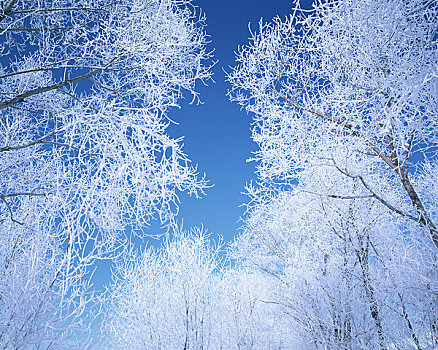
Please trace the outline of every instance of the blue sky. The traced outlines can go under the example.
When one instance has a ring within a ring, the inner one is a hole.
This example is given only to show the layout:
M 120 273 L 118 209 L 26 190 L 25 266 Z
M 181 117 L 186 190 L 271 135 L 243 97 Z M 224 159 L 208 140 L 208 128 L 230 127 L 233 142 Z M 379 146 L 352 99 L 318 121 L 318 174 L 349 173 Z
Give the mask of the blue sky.
M 206 196 L 200 199 L 193 198 L 181 193 L 180 211 L 177 218 L 178 222 L 183 224 L 185 229 L 202 226 L 214 235 L 220 234 L 226 242 L 232 241 L 242 223 L 239 219 L 244 213 L 244 208 L 240 206 L 248 199 L 242 194 L 246 183 L 254 179 L 255 164 L 246 161 L 257 147 L 251 139 L 251 117 L 236 104 L 229 101 L 226 95 L 229 85 L 225 80 L 226 72 L 234 65 L 235 52 L 239 45 L 247 44 L 249 35 L 248 23 L 251 23 L 251 29 L 256 31 L 260 18 L 267 22 L 276 16 L 283 17 L 291 13 L 293 0 L 220 0 L 194 0 L 193 4 L 200 7 L 207 17 L 207 25 L 206 30 L 210 37 L 209 49 L 214 51 L 214 58 L 217 62 L 213 69 L 215 82 L 209 82 L 207 87 L 199 84 L 198 88 L 203 105 L 189 105 L 190 99 L 181 102 L 181 109 L 170 110 L 169 117 L 179 125 L 171 125 L 168 130 L 169 134 L 174 137 L 184 136 L 184 150 L 193 163 L 197 164 L 200 174 L 205 173 L 212 187 L 206 190 Z M 94 276 L 95 287 L 99 288 L 109 280 L 111 262 L 100 262 Z M 154 235 L 164 232 L 156 221 L 143 231 Z M 309 6 L 310 0 L 301 0 L 301 6 Z M 149 245 L 160 245 L 157 241 L 147 240 Z
M 206 173 L 207 178 L 214 187 L 208 189 L 204 198 L 200 199 L 191 198 L 181 194 L 179 221 L 183 220 L 185 228 L 203 225 L 209 232 L 221 234 L 227 242 L 232 239 L 241 223 L 237 221 L 244 212 L 244 208 L 238 206 L 247 200 L 241 193 L 244 189 L 245 183 L 254 178 L 254 164 L 245 162 L 256 147 L 250 137 L 250 126 L 251 118 L 236 104 L 231 103 L 225 95 L 229 86 L 225 81 L 225 71 L 230 71 L 229 66 L 234 65 L 234 54 L 238 46 L 247 43 L 249 34 L 248 22 L 255 31 L 261 16 L 266 22 L 278 15 L 283 17 L 290 13 L 292 0 L 249 1 L 245 0 L 197 0 L 193 3 L 200 7 L 207 17 L 206 31 L 210 36 L 210 49 L 214 49 L 214 58 L 218 61 L 213 70 L 215 83 L 210 82 L 208 87 L 200 85 L 198 89 L 201 94 L 202 105 L 193 106 L 184 101 L 180 110 L 171 111 L 170 116 L 180 124 L 169 128 L 169 133 L 173 136 L 184 136 L 184 150 L 192 161 L 197 164 L 200 173 Z M 152 233 L 160 229 L 158 225 L 152 225 L 148 231 Z

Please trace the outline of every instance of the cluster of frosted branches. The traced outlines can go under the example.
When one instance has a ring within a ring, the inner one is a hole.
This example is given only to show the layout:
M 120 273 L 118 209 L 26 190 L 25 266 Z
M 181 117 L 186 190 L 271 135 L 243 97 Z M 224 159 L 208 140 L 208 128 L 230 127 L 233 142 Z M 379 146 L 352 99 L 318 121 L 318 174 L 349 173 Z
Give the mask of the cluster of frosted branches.
M 21 207 L 25 204 L 39 206 L 44 210 L 55 207 L 57 212 L 49 216 L 76 218 L 75 226 L 96 225 L 109 228 L 121 228 L 128 222 L 142 224 L 158 211 L 163 221 L 169 220 L 172 207 L 177 201 L 175 189 L 197 194 L 205 184 L 197 180 L 196 169 L 188 166 L 179 141 L 169 137 L 164 133 L 169 121 L 165 116 L 170 107 L 176 106 L 184 91 L 191 92 L 196 99 L 194 88 L 196 80 L 209 78 L 210 73 L 201 63 L 209 56 L 205 51 L 205 35 L 199 28 L 203 19 L 194 17 L 188 7 L 169 1 L 57 1 L 40 2 L 14 1 L 10 10 L 6 7 L 2 16 L 2 62 L 0 80 L 2 94 L 0 105 L 2 112 L 0 152 L 3 164 L 1 197 L 4 215 L 17 224 L 24 223 L 29 213 Z
M 210 315 L 214 304 L 211 299 L 216 294 L 213 276 L 214 271 L 220 268 L 218 256 L 220 245 L 212 246 L 204 232 L 198 230 L 191 233 L 180 233 L 178 238 L 166 241 L 160 250 L 149 249 L 140 254 L 133 254 L 127 255 L 125 261 L 119 264 L 116 274 L 116 279 L 111 299 L 109 327 L 114 343 L 122 348 L 141 349 L 175 349 L 179 348 L 194 349 L 199 349 L 210 336 L 212 327 Z
M 281 318 L 281 311 L 270 305 L 265 303 L 271 286 L 261 275 L 247 270 L 227 267 L 224 263 L 221 241 L 214 243 L 206 233 L 198 229 L 194 229 L 189 232 L 181 232 L 158 248 L 148 249 L 142 252 L 128 254 L 116 269 L 115 279 L 111 289 L 105 325 L 107 347 L 119 349 L 145 349 L 156 350 L 179 349 L 193 350 L 206 349 L 258 349 L 263 350 L 291 348 L 293 339 L 289 339 L 288 328 L 277 322 L 275 318 Z
M 291 336 L 303 340 L 307 345 L 301 349 L 387 349 L 395 343 L 400 349 L 435 349 L 436 326 L 436 293 L 438 282 L 435 271 L 436 257 L 434 249 L 428 249 L 429 243 L 415 222 L 401 217 L 384 208 L 372 196 L 363 196 L 359 180 L 346 177 L 330 166 L 317 168 L 313 173 L 306 176 L 306 188 L 300 187 L 294 191 L 286 191 L 270 198 L 270 202 L 254 206 L 247 220 L 245 230 L 236 241 L 233 248 L 234 257 L 244 266 L 251 267 L 271 278 L 267 281 L 275 292 L 269 301 L 281 305 L 280 309 L 289 316 L 295 326 L 291 328 Z M 346 193 L 350 198 L 330 197 L 330 193 Z
M 258 184 L 248 186 L 250 201 L 245 230 L 236 242 L 233 251 L 239 262 L 271 277 L 272 303 L 277 304 L 296 326 L 291 331 L 304 342 L 303 349 L 436 349 L 438 323 L 436 262 L 438 244 L 436 187 L 438 132 L 438 2 L 422 0 L 365 0 L 323 1 L 316 0 L 311 10 L 302 10 L 297 0 L 289 17 L 259 24 L 258 33 L 253 33 L 249 44 L 240 48 L 236 58 L 237 66 L 227 75 L 231 85 L 230 97 L 254 117 L 253 138 L 259 147 L 254 156 L 257 166 Z
M 196 101 L 195 82 L 209 79 L 211 72 L 203 63 L 211 57 L 205 49 L 204 16 L 187 1 L 159 0 L 51 0 L 43 1 L 11 0 L 1 2 L 0 15 L 0 113 L 0 264 L 0 344 L 6 347 L 49 346 L 46 340 L 35 339 L 58 329 L 52 322 L 73 324 L 69 316 L 80 315 L 81 307 L 73 307 L 75 300 L 90 300 L 81 278 L 95 259 L 111 255 L 124 242 L 121 233 L 128 226 L 142 227 L 155 217 L 169 224 L 178 209 L 178 191 L 198 196 L 206 185 L 181 149 L 181 140 L 169 137 L 165 132 L 170 120 L 166 114 L 185 95 Z M 44 321 L 47 314 L 51 321 Z
M 383 204 L 397 213 L 410 218 L 429 230 L 431 238 L 438 248 L 438 231 L 432 218 L 435 214 L 432 208 L 426 208 L 422 196 L 415 188 L 412 178 L 422 163 L 434 162 L 437 144 L 438 62 L 436 22 L 438 7 L 435 1 L 315 1 L 313 11 L 307 12 L 296 7 L 291 16 L 283 20 L 277 18 L 267 24 L 261 22 L 259 32 L 253 34 L 250 44 L 241 48 L 236 59 L 238 64 L 228 76 L 232 86 L 230 96 L 254 116 L 253 138 L 261 148 L 254 154 L 258 164 L 258 175 L 265 188 L 277 183 L 281 187 L 295 184 L 303 170 L 315 166 L 330 164 L 346 176 L 361 179 L 365 193 L 373 195 Z M 399 207 L 390 201 L 390 194 L 401 189 L 405 192 L 402 199 L 405 203 Z M 390 178 L 393 185 L 389 188 L 381 187 L 381 177 Z

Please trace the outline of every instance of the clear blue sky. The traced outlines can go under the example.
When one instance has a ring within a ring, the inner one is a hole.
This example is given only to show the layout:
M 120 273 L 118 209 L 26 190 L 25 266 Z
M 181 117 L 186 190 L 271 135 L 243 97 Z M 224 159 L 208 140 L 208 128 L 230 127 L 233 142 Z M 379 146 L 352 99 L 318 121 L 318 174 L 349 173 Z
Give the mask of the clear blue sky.
M 292 6 L 292 0 L 258 0 L 254 1 L 244 0 L 195 0 L 194 4 L 200 7 L 207 17 L 206 31 L 210 36 L 210 48 L 214 50 L 215 59 L 217 63 L 213 70 L 215 83 L 209 83 L 208 87 L 198 86 L 203 104 L 196 106 L 188 105 L 188 101 L 182 103 L 182 109 L 171 111 L 170 116 L 180 124 L 169 129 L 171 136 L 184 136 L 184 150 L 192 161 L 198 164 L 199 173 L 206 173 L 208 179 L 214 187 L 207 190 L 205 198 L 200 199 L 190 198 L 185 195 L 181 196 L 179 220 L 184 220 L 184 228 L 203 225 L 209 232 L 221 234 L 225 240 L 231 240 L 241 224 L 238 220 L 245 210 L 239 207 L 247 198 L 240 193 L 244 190 L 245 183 L 254 178 L 254 164 L 246 162 L 255 146 L 250 137 L 250 128 L 251 118 L 236 104 L 231 103 L 225 95 L 229 86 L 225 81 L 225 71 L 229 71 L 229 66 L 234 65 L 234 54 L 238 46 L 247 43 L 249 34 L 248 22 L 255 31 L 261 16 L 266 22 L 278 15 L 283 17 L 289 14 Z M 153 232 L 159 229 L 159 225 L 152 225 L 149 231 Z
M 217 62 L 214 68 L 214 83 L 210 81 L 209 86 L 198 85 L 198 89 L 203 105 L 189 105 L 189 101 L 181 101 L 182 108 L 173 110 L 168 115 L 180 125 L 171 126 L 168 131 L 174 137 L 184 136 L 184 150 L 193 163 L 198 165 L 198 169 L 201 174 L 205 173 L 207 178 L 213 186 L 206 191 L 206 196 L 200 199 L 192 198 L 186 195 L 181 195 L 180 212 L 177 220 L 184 223 L 186 229 L 201 225 L 211 233 L 222 235 L 225 241 L 231 241 L 242 224 L 238 219 L 244 214 L 244 207 L 238 207 L 248 199 L 242 193 L 246 183 L 254 179 L 254 163 L 245 162 L 256 148 L 250 137 L 251 117 L 236 104 L 229 101 L 226 95 L 229 84 L 225 82 L 225 71 L 229 71 L 229 67 L 234 65 L 235 52 L 239 46 L 247 43 L 249 35 L 248 23 L 251 23 L 251 29 L 256 31 L 260 18 L 267 22 L 276 16 L 284 17 L 290 13 L 293 4 L 292 0 L 193 0 L 194 4 L 200 7 L 207 17 L 207 25 L 206 30 L 210 37 L 209 49 L 214 50 L 214 58 Z M 94 276 L 95 287 L 99 288 L 109 281 L 110 262 L 100 262 Z M 152 235 L 164 232 L 156 221 L 144 230 Z M 310 6 L 311 0 L 301 0 L 302 7 Z M 148 244 L 160 244 L 155 241 L 149 241 Z

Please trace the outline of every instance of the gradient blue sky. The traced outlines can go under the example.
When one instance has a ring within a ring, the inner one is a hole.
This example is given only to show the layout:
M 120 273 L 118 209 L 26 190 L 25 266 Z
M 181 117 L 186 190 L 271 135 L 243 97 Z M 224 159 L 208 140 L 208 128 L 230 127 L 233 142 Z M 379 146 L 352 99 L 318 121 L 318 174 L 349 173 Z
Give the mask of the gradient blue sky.
M 170 126 L 168 131 L 171 136 L 178 137 L 184 136 L 184 150 L 193 163 L 198 165 L 198 169 L 201 174 L 205 173 L 212 187 L 206 190 L 206 196 L 200 199 L 192 198 L 185 194 L 181 195 L 180 211 L 177 220 L 183 223 L 185 229 L 202 226 L 214 235 L 220 234 L 226 242 L 232 241 L 242 223 L 239 219 L 244 213 L 244 208 L 240 206 L 248 199 L 242 194 L 246 183 L 254 179 L 255 164 L 246 162 L 256 147 L 250 136 L 251 117 L 236 104 L 229 101 L 226 95 L 229 85 L 225 80 L 225 71 L 229 71 L 234 64 L 235 52 L 239 45 L 247 44 L 249 35 L 248 23 L 251 23 L 251 29 L 256 31 L 260 18 L 267 22 L 276 16 L 284 17 L 291 13 L 293 0 L 193 0 L 193 4 L 197 6 L 206 14 L 207 20 L 206 30 L 210 37 L 209 49 L 214 50 L 214 58 L 217 62 L 213 69 L 214 81 L 205 86 L 199 84 L 198 89 L 203 105 L 189 105 L 190 100 L 182 101 L 181 108 L 170 111 L 169 116 L 180 124 Z M 111 262 L 100 262 L 94 276 L 94 284 L 98 289 L 109 281 Z M 158 222 L 153 222 L 144 231 L 153 235 L 164 233 Z M 146 242 L 150 245 L 159 245 L 159 241 L 147 240 L 142 243 L 138 242 L 140 247 Z M 301 0 L 301 7 L 309 7 L 312 0 Z
M 229 66 L 234 65 L 234 54 L 238 47 L 248 42 L 249 32 L 247 23 L 251 23 L 251 29 L 256 30 L 261 17 L 267 22 L 277 15 L 284 17 L 291 12 L 292 0 L 253 1 L 245 0 L 195 0 L 194 4 L 200 7 L 207 17 L 206 31 L 210 36 L 210 49 L 214 49 L 215 58 L 218 62 L 213 69 L 215 83 L 210 82 L 208 87 L 200 85 L 198 89 L 201 95 L 202 105 L 190 105 L 183 100 L 181 110 L 171 111 L 170 116 L 180 124 L 169 128 L 169 133 L 173 136 L 184 136 L 184 150 L 192 161 L 197 164 L 200 173 L 205 173 L 213 187 L 207 190 L 206 195 L 201 200 L 182 195 L 178 221 L 184 220 L 184 228 L 203 225 L 208 231 L 222 235 L 226 241 L 231 240 L 242 223 L 237 221 L 244 212 L 244 208 L 238 206 L 247 200 L 241 193 L 244 189 L 245 183 L 254 178 L 254 164 L 245 162 L 256 147 L 250 137 L 250 128 L 251 118 L 236 104 L 230 102 L 226 95 L 229 85 L 225 81 L 225 71 L 230 71 Z M 159 231 L 159 225 L 153 224 L 148 231 L 152 233 Z

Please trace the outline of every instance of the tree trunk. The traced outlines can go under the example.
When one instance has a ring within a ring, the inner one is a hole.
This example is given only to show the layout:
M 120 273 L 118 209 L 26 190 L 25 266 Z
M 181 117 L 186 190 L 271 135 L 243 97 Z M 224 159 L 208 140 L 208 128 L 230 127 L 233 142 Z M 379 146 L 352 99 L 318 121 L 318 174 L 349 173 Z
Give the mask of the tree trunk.
M 430 233 L 431 238 L 436 248 L 438 249 L 438 232 L 437 228 L 428 215 L 418 195 L 412 185 L 408 176 L 408 173 L 403 171 L 398 171 L 399 175 L 401 179 L 403 185 L 408 194 L 415 209 L 419 215 L 419 224 L 423 227 L 427 227 Z

